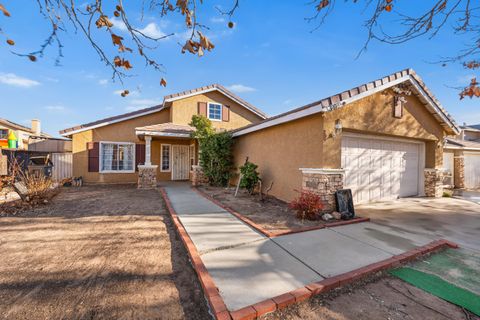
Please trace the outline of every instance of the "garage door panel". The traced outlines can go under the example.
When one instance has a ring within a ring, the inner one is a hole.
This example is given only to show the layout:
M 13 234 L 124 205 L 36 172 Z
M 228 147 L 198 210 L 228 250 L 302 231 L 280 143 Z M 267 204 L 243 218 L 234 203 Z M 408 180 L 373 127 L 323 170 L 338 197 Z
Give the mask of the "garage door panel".
M 420 149 L 419 144 L 413 143 L 407 143 L 367 137 L 347 137 L 342 140 L 342 166 L 345 170 L 345 187 L 352 189 L 353 196 L 356 203 L 368 202 L 373 201 L 391 199 L 408 196 L 417 195 L 418 191 Z
M 476 189 L 480 188 L 480 154 L 470 154 L 464 154 L 465 180 L 465 188 Z

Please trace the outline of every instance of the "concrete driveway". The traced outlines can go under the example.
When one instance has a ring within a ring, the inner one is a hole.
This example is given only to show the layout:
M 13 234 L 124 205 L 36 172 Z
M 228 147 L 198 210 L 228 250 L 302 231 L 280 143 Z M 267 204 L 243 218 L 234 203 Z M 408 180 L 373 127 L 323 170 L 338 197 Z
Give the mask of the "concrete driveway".
M 480 204 L 468 200 L 453 198 L 406 198 L 393 201 L 375 203 L 360 205 L 356 206 L 356 213 L 361 216 L 370 217 L 375 224 L 384 226 L 386 232 L 398 232 L 404 235 L 405 238 L 411 238 L 419 236 L 426 237 L 433 239 L 438 238 L 444 238 L 455 242 L 465 248 L 471 249 L 480 252 Z M 386 235 L 378 233 L 376 235 L 372 232 L 372 237 L 386 237 Z

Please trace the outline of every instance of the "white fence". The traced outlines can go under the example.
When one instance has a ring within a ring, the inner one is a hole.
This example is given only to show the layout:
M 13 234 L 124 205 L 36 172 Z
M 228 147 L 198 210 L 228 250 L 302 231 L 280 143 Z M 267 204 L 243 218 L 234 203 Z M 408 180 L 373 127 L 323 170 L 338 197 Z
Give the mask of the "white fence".
M 71 178 L 73 173 L 72 166 L 73 161 L 73 157 L 72 153 L 51 153 L 51 159 L 53 164 L 52 179 L 55 181 L 60 181 L 66 178 Z

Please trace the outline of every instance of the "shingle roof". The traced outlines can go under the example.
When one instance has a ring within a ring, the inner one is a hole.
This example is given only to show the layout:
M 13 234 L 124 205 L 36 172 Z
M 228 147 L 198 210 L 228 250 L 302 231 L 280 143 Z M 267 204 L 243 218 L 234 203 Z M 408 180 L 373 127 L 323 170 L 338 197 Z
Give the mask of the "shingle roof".
M 113 122 L 116 122 L 128 119 L 129 118 L 159 111 L 163 109 L 163 105 L 158 105 L 152 107 L 146 108 L 131 112 L 119 115 L 106 118 L 83 124 L 73 127 L 62 130 L 60 132 L 61 135 L 67 135 L 70 133 L 84 129 L 99 126 L 103 124 L 107 125 Z
M 480 131 L 480 124 L 476 124 L 478 125 L 467 125 L 461 126 L 461 128 L 467 130 Z
M 219 84 L 212 84 L 209 85 L 181 92 L 168 95 L 164 97 L 164 101 L 179 99 L 183 97 L 188 95 L 192 95 L 203 92 L 217 90 L 221 92 L 225 95 L 236 101 L 248 109 L 249 109 L 264 119 L 268 117 L 268 115 L 248 102 L 244 100 L 223 86 Z
M 195 131 L 196 130 L 192 127 L 187 125 L 181 125 L 168 122 L 169 123 L 164 123 L 135 128 L 136 131 L 157 132 L 179 133 L 190 133 Z
M 260 128 L 266 128 L 268 122 L 277 123 L 283 123 L 279 121 L 275 121 L 290 115 L 297 114 L 305 114 L 292 119 L 293 120 L 303 117 L 308 114 L 307 110 L 315 107 L 321 112 L 327 112 L 331 110 L 332 106 L 341 106 L 346 104 L 349 99 L 360 97 L 370 92 L 374 93 L 376 89 L 382 86 L 394 85 L 408 80 L 413 79 L 418 86 L 425 92 L 429 99 L 431 99 L 441 114 L 432 113 L 439 122 L 443 122 L 443 116 L 448 120 L 445 123 L 445 127 L 451 128 L 453 132 L 459 132 L 459 128 L 455 121 L 443 107 L 433 94 L 426 86 L 421 78 L 416 73 L 413 69 L 406 69 L 369 82 L 340 93 L 328 97 L 272 117 L 254 124 L 251 124 L 232 131 L 238 135 L 247 133 L 253 131 L 255 127 Z
M 0 123 L 4 124 L 6 126 L 14 128 L 18 130 L 20 130 L 32 133 L 34 132 L 31 129 L 31 128 L 21 125 L 6 119 L 0 118 Z
M 480 142 L 467 140 L 464 140 L 449 138 L 446 139 L 447 142 L 444 148 L 456 148 L 475 149 L 480 149 Z

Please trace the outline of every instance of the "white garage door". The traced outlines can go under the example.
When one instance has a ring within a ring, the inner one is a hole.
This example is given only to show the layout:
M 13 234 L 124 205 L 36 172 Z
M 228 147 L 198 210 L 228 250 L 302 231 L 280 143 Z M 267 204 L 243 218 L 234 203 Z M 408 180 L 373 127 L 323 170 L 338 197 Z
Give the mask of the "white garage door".
M 342 140 L 342 166 L 345 171 L 345 188 L 352 189 L 353 196 L 355 203 L 362 203 L 374 201 L 396 199 L 400 197 L 414 196 L 419 194 L 419 174 L 421 145 L 416 143 L 401 142 L 367 137 L 345 136 Z
M 466 153 L 464 158 L 465 174 L 465 187 L 473 189 L 474 188 L 480 188 L 480 155 L 476 154 L 468 154 Z

